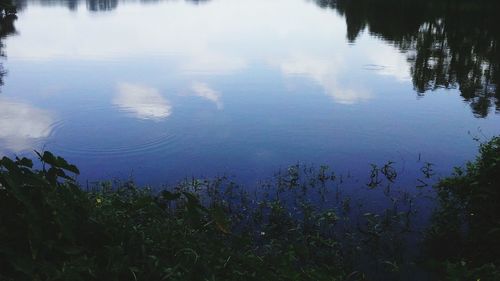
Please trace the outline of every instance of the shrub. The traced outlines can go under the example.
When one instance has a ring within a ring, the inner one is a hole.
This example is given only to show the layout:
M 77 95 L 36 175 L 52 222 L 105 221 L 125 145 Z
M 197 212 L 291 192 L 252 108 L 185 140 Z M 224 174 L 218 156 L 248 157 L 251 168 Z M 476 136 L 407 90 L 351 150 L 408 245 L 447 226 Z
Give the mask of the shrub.
M 433 223 L 427 234 L 427 248 L 429 255 L 438 261 L 446 261 L 447 266 L 441 266 L 452 276 L 452 272 L 461 272 L 466 270 L 467 274 L 463 273 L 463 279 L 450 278 L 450 280 L 473 280 L 465 278 L 466 274 L 474 275 L 476 280 L 500 280 L 500 275 L 497 268 L 500 264 L 500 137 L 494 137 L 490 141 L 480 144 L 479 154 L 475 161 L 466 163 L 465 168 L 456 168 L 453 175 L 440 181 L 436 187 L 440 207 L 436 211 L 433 218 Z M 483 276 L 494 276 L 489 279 Z

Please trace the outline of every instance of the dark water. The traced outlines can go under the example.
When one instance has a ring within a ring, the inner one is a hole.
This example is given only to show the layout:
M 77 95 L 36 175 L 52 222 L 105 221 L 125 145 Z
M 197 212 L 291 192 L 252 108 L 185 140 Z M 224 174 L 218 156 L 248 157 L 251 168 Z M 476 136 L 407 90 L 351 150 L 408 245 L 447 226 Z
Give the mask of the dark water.
M 33 149 L 47 149 L 63 156 L 80 167 L 83 180 L 133 176 L 139 183 L 156 184 L 176 181 L 186 176 L 212 176 L 224 173 L 237 176 L 240 182 L 252 182 L 296 162 L 332 165 L 337 170 L 365 175 L 370 164 L 393 160 L 410 175 L 420 167 L 419 158 L 435 163 L 437 171 L 444 174 L 475 155 L 477 145 L 472 136 L 486 138 L 500 133 L 500 93 L 496 86 L 500 80 L 500 28 L 499 5 L 492 1 L 387 0 L 383 1 L 355 0 L 320 1 L 286 0 L 136 1 L 96 0 L 78 1 L 17 1 L 18 16 L 4 16 L 1 23 L 3 84 L 0 95 L 0 154 L 30 154 Z

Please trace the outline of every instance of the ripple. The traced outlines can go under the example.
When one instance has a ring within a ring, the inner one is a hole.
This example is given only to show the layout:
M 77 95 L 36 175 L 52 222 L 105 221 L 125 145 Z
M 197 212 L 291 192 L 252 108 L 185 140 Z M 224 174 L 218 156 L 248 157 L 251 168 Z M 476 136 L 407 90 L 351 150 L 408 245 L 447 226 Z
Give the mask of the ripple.
M 52 125 L 52 131 L 51 138 L 55 141 L 49 146 L 66 157 L 83 157 L 87 158 L 110 157 L 130 157 L 147 154 L 152 154 L 160 152 L 163 154 L 173 150 L 178 142 L 177 138 L 166 125 L 169 123 L 147 122 L 127 117 L 126 113 L 116 111 L 109 107 L 82 107 L 77 110 L 69 112 Z
M 83 146 L 71 147 L 63 146 L 59 147 L 56 145 L 57 149 L 65 155 L 75 156 L 98 157 L 102 157 L 119 156 L 123 157 L 140 155 L 153 153 L 168 150 L 166 147 L 175 147 L 175 137 L 167 135 L 163 135 L 143 142 L 134 144 L 111 147 L 101 147 Z

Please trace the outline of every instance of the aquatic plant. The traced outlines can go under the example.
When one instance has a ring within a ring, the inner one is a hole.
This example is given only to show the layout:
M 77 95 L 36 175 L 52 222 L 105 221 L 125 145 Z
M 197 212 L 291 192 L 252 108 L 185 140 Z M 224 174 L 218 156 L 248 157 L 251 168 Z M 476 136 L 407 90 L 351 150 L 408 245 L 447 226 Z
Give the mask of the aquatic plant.
M 190 178 L 162 191 L 136 187 L 133 182 L 102 182 L 82 188 L 74 178 L 79 172 L 77 167 L 49 152 L 37 153 L 40 163 L 37 167 L 28 158 L 0 159 L 0 280 L 326 280 L 417 280 L 434 270 L 437 280 L 498 280 L 498 177 L 500 138 L 481 144 L 478 158 L 450 177 L 442 180 L 432 190 L 433 164 L 423 162 L 422 179 L 416 179 L 418 189 L 397 185 L 398 170 L 393 162 L 374 165 L 364 186 L 354 190 L 349 178 L 336 173 L 326 166 L 293 165 L 260 184 L 257 188 L 243 187 L 224 177 L 208 180 Z M 423 224 L 419 206 L 428 206 L 433 193 L 438 200 L 430 226 Z M 356 196 L 355 192 L 372 192 L 379 204 L 375 206 Z M 422 235 L 425 229 L 425 251 L 420 253 Z
M 200 187 L 197 181 L 182 185 L 171 191 L 166 190 L 157 194 L 148 189 L 138 189 L 131 182 L 122 183 L 117 187 L 109 183 L 102 183 L 86 193 L 76 182 L 70 174 L 77 174 L 79 169 L 47 151 L 39 155 L 42 165 L 40 170 L 34 169 L 32 160 L 24 158 L 11 159 L 4 157 L 0 162 L 0 280 L 243 280 L 338 280 L 347 275 L 336 243 L 317 232 L 302 232 L 300 227 L 292 228 L 287 223 L 291 217 L 274 201 L 268 220 L 276 223 L 267 225 L 258 232 L 235 231 L 229 222 L 241 215 L 237 212 L 231 212 L 229 203 L 213 199 L 205 205 L 201 193 L 191 192 Z M 219 191 L 215 182 L 206 184 L 214 198 Z

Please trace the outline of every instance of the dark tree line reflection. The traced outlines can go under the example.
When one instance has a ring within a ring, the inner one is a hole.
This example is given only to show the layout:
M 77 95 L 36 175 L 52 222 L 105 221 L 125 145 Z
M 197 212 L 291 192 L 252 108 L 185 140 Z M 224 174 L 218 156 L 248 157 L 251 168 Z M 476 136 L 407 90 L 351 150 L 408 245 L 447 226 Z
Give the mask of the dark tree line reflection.
M 0 0 L 0 55 L 1 57 L 5 56 L 3 49 L 4 45 L 3 44 L 3 39 L 12 34 L 16 33 L 14 22 L 17 18 L 16 13 L 16 8 L 14 4 L 10 1 L 6 0 Z M 4 85 L 3 84 L 3 78 L 6 73 L 4 69 L 2 64 L 0 62 L 0 86 Z
M 87 0 L 86 3 L 87 9 L 90 11 L 96 12 L 101 11 L 110 11 L 116 9 L 118 5 L 118 0 Z
M 102 12 L 111 11 L 117 8 L 121 0 L 35 0 L 33 1 L 43 5 L 52 6 L 62 6 L 66 7 L 71 10 L 76 10 L 80 4 L 84 4 L 87 9 L 92 12 Z M 28 5 L 28 3 L 34 0 L 15 0 L 15 3 L 18 9 L 21 10 Z M 152 3 L 164 1 L 170 1 L 168 0 L 138 0 L 138 2 L 143 3 Z M 211 0 L 184 0 L 187 2 L 195 4 L 199 4 Z
M 408 60 L 411 64 L 411 74 L 415 90 L 421 95 L 430 90 L 441 88 L 458 88 L 463 98 L 468 101 L 475 115 L 479 117 L 486 117 L 492 108 L 500 112 L 500 91 L 497 86 L 500 82 L 500 0 L 385 0 L 381 1 L 365 0 L 315 0 L 322 7 L 335 9 L 338 13 L 346 18 L 348 39 L 353 43 L 362 31 L 367 30 L 371 35 L 380 37 L 407 53 Z

